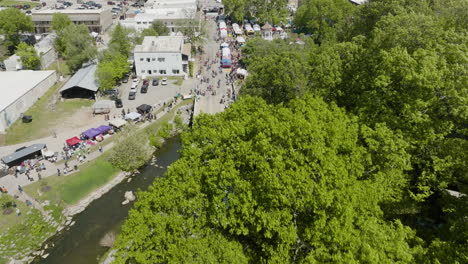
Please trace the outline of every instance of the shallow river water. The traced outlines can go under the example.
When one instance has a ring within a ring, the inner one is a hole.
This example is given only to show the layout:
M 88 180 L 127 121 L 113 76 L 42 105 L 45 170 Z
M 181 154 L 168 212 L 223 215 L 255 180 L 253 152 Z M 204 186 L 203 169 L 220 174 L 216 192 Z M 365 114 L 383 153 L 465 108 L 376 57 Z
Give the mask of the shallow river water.
M 95 264 L 106 251 L 106 248 L 100 247 L 99 242 L 104 235 L 111 231 L 119 232 L 121 226 L 133 204 L 121 205 L 126 191 L 146 190 L 156 177 L 161 177 L 165 173 L 167 166 L 176 161 L 179 157 L 178 151 L 181 147 L 178 137 L 167 141 L 162 148 L 155 155 L 157 159 L 155 163 L 164 167 L 160 169 L 150 165 L 144 167 L 138 175 L 134 176 L 130 184 L 125 180 L 100 198 L 91 203 L 84 211 L 73 218 L 76 223 L 68 229 L 50 240 L 48 244 L 54 243 L 54 247 L 47 249 L 46 252 L 51 254 L 45 259 L 39 258 L 32 263 L 39 264 Z

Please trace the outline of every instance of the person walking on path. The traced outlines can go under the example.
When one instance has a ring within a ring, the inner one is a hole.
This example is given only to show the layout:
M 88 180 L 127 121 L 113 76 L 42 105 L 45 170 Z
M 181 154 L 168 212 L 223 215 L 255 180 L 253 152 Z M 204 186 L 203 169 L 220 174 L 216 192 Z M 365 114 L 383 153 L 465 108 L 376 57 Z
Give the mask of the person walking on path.
M 19 185 L 18 184 L 18 189 L 21 194 L 23 191 L 22 187 Z
M 57 168 L 57 172 L 58 176 L 61 176 L 61 173 L 59 168 Z
M 103 153 L 101 152 L 103 152 L 102 146 L 99 146 L 99 152 Z

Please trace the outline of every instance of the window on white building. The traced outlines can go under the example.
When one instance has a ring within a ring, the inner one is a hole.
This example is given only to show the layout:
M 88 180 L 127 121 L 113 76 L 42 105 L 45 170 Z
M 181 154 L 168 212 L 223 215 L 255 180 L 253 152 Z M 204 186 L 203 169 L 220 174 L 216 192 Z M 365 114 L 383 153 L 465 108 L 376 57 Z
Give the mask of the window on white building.
M 155 61 L 155 58 L 152 58 L 152 61 Z
M 145 70 L 142 70 L 141 73 L 145 73 Z
M 166 74 L 166 70 L 160 70 L 160 72 L 159 70 L 160 74 Z
M 145 22 L 144 20 L 143 24 L 147 24 L 146 20 Z
M 139 22 L 138 20 L 137 24 L 141 24 L 140 20 Z
M 179 70 L 178 69 L 174 69 L 172 70 L 173 74 L 179 74 Z
M 160 58 L 162 57 L 158 58 L 158 62 L 164 62 L 165 60 L 165 58 Z
M 147 58 L 147 62 L 150 62 L 150 58 Z
M 152 71 L 155 73 L 159 72 L 155 69 Z
M 144 58 L 140 58 L 140 61 L 144 61 Z

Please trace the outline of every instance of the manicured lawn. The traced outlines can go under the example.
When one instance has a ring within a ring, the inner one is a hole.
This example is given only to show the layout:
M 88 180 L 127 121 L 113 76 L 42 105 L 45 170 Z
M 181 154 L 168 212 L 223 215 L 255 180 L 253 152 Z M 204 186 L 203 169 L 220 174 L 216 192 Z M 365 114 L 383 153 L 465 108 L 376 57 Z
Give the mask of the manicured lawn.
M 0 212 L 0 231 L 3 230 L 7 229 L 13 226 L 19 222 L 23 222 L 24 218 L 23 216 L 24 215 L 18 217 L 14 211 L 10 214 L 8 215 L 4 215 L 3 213 L 3 209 L 1 209 Z M 22 213 L 23 214 L 27 212 L 29 208 L 23 202 L 16 200 L 17 207 L 19 208 Z M 14 197 L 8 196 L 9 197 L 13 200 L 13 198 Z M 4 195 L 8 195 L 6 194 L 1 194 Z
M 58 83 L 53 86 L 30 108 L 24 114 L 33 116 L 33 121 L 29 123 L 23 123 L 21 119 L 18 119 L 7 131 L 5 138 L 5 144 L 14 144 L 39 138 L 52 135 L 54 128 L 60 125 L 64 119 L 70 116 L 77 110 L 83 107 L 88 107 L 93 104 L 93 100 L 81 99 L 72 99 L 61 102 L 58 96 L 58 91 L 64 83 Z
M 107 152 L 97 159 L 84 164 L 80 167 L 78 172 L 69 176 L 52 176 L 24 187 L 24 190 L 29 194 L 42 201 L 49 200 L 52 204 L 64 202 L 66 205 L 71 205 L 77 202 L 93 191 L 106 183 L 114 176 L 118 173 L 118 169 L 114 168 L 107 160 Z M 39 192 L 43 194 L 39 197 Z
M 6 7 L 20 5 L 26 5 L 26 4 L 30 5 L 30 8 L 27 10 L 30 10 L 40 4 L 36 2 L 33 2 L 19 1 L 7 0 L 4 0 L 0 1 L 0 6 L 4 6 Z

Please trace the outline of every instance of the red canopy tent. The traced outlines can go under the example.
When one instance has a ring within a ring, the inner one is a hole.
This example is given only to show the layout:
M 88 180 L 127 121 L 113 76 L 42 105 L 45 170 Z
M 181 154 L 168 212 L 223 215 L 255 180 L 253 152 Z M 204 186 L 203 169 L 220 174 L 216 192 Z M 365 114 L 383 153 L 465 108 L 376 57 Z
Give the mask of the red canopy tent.
M 73 146 L 79 143 L 80 143 L 80 139 L 77 137 L 72 137 L 74 138 L 67 139 L 66 142 L 69 146 Z

